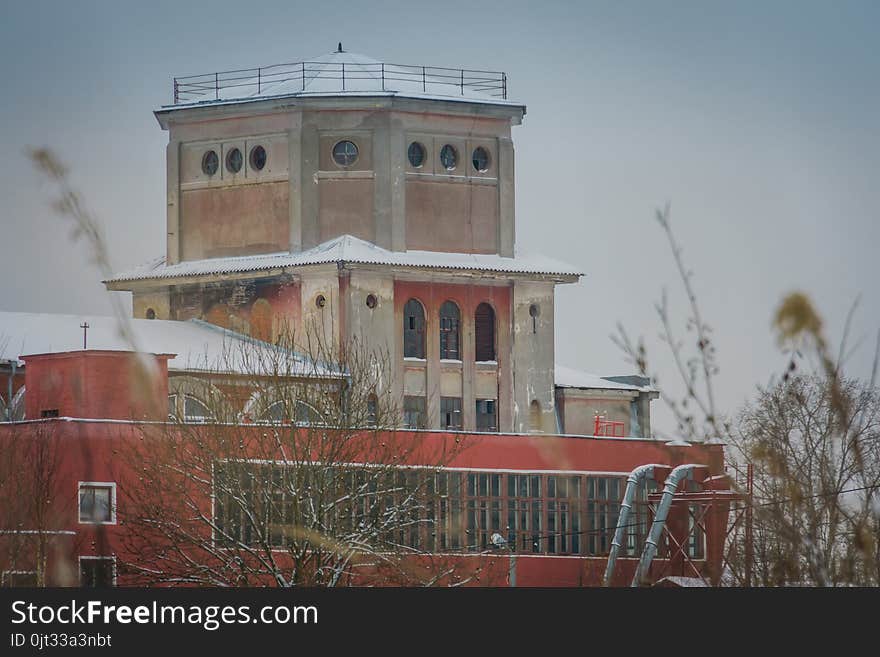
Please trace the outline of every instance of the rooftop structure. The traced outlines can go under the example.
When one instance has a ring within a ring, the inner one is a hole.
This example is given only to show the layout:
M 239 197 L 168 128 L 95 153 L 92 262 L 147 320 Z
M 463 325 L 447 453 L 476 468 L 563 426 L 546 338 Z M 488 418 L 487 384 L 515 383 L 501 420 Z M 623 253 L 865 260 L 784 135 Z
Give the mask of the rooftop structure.
M 335 51 L 298 62 L 177 77 L 173 79 L 173 105 L 178 106 L 284 97 L 334 95 L 393 95 L 418 98 L 438 97 L 501 104 L 507 102 L 507 75 L 503 72 L 404 64 L 387 63 L 356 53 L 344 51 L 341 42 Z

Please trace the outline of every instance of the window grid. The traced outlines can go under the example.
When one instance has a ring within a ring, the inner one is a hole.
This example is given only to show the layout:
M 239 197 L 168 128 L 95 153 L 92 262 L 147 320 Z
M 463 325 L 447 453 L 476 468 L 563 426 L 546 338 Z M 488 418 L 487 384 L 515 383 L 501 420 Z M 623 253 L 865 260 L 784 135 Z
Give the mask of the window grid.
M 115 484 L 111 482 L 79 482 L 78 489 L 78 522 L 84 524 L 115 524 Z
M 528 554 L 606 556 L 610 551 L 626 481 L 620 476 L 439 471 L 427 478 L 424 498 L 418 505 L 405 505 L 404 497 L 416 486 L 417 472 L 403 469 L 382 483 L 366 476 L 362 470 L 343 471 L 322 467 L 320 476 L 331 477 L 340 491 L 359 491 L 349 506 L 335 506 L 323 523 L 343 531 L 352 524 L 396 508 L 408 508 L 409 517 L 384 533 L 383 543 L 436 553 L 480 552 L 493 549 L 491 534 L 498 533 L 513 544 L 515 552 Z M 266 501 L 251 500 L 258 517 L 264 517 L 267 529 L 255 528 L 247 524 L 239 507 L 224 504 L 222 480 L 215 496 L 215 517 L 219 532 L 216 539 L 222 544 L 224 534 L 243 544 L 258 544 L 261 540 L 260 532 L 267 531 L 270 546 L 285 547 L 289 529 L 309 506 L 297 500 L 296 491 L 304 488 L 304 482 L 293 482 L 294 473 L 281 466 L 227 464 L 215 471 L 215 478 L 239 477 L 230 487 L 247 497 L 262 494 Z M 620 556 L 638 557 L 643 549 L 651 518 L 646 494 L 658 487 L 653 481 L 637 490 Z M 705 535 L 698 528 L 687 543 L 690 558 L 705 559 Z M 658 547 L 658 558 L 669 557 L 668 541 L 664 538 Z M 253 482 L 272 476 L 272 486 L 253 486 Z M 690 511 L 697 518 L 700 510 L 696 504 Z

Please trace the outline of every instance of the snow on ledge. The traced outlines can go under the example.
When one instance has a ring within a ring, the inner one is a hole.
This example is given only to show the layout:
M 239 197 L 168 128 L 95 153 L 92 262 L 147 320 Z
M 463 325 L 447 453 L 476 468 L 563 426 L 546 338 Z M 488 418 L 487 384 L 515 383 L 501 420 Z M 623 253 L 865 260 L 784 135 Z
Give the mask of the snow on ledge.
M 176 278 L 205 275 L 254 272 L 310 265 L 345 263 L 469 271 L 480 271 L 517 274 L 534 274 L 576 278 L 584 275 L 579 270 L 567 264 L 545 256 L 517 253 L 513 258 L 492 254 L 473 254 L 411 250 L 399 252 L 387 250 L 374 244 L 350 235 L 342 235 L 305 251 L 294 253 L 288 252 L 196 260 L 167 265 L 163 257 L 154 259 L 139 267 L 115 275 L 106 282 L 116 282 Z

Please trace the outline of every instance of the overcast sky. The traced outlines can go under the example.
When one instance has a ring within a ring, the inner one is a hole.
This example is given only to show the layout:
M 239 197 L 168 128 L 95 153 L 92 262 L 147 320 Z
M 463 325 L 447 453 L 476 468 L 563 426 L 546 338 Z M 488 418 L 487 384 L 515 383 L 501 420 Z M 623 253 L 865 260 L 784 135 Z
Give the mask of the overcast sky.
M 770 328 L 772 312 L 785 292 L 800 288 L 810 293 L 826 318 L 831 341 L 840 340 L 845 312 L 861 296 L 851 341 L 865 340 L 849 359 L 849 372 L 867 377 L 880 315 L 877 281 L 880 250 L 880 45 L 880 2 L 458 2 L 225 2 L 86 2 L 29 2 L 5 3 L 0 28 L 0 145 L 0 310 L 109 314 L 107 295 L 81 249 L 70 245 L 67 227 L 48 210 L 47 190 L 22 154 L 27 146 L 51 145 L 71 167 L 74 181 L 105 225 L 116 269 L 131 267 L 164 252 L 165 134 L 151 112 L 170 99 L 172 76 L 301 60 L 334 49 L 338 40 L 349 50 L 386 61 L 507 71 L 511 96 L 529 107 L 523 125 L 515 128 L 517 245 L 579 265 L 587 274 L 580 284 L 559 287 L 557 299 L 557 361 L 599 374 L 621 374 L 632 370 L 609 338 L 618 321 L 659 351 L 654 303 L 667 285 L 677 317 L 686 311 L 672 260 L 653 215 L 668 200 L 707 321 L 714 327 L 721 369 L 719 390 L 722 407 L 730 413 L 784 365 Z M 675 380 L 668 358 L 654 361 L 667 383 Z M 670 430 L 669 416 L 655 403 L 656 426 Z

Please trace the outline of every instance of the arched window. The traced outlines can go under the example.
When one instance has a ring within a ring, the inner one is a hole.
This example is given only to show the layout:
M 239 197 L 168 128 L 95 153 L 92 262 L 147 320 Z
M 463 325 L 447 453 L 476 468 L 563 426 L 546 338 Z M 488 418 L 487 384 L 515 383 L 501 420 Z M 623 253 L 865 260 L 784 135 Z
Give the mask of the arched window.
M 475 314 L 475 361 L 494 361 L 496 358 L 495 345 L 495 314 L 493 308 L 487 303 L 480 303 L 476 309 Z
M 458 307 L 453 301 L 445 301 L 440 308 L 440 359 L 460 360 L 461 356 L 460 351 L 460 312 Z
M 274 424 L 279 424 L 283 422 L 287 414 L 285 411 L 285 403 L 282 401 L 276 401 L 267 408 L 261 419 L 266 422 Z
M 184 401 L 184 421 L 188 423 L 202 423 L 210 421 L 212 419 L 210 411 L 204 403 L 194 397 L 189 396 L 185 396 Z
M 295 420 L 296 424 L 306 426 L 323 424 L 323 418 L 318 410 L 309 404 L 303 401 L 297 400 L 295 403 Z
M 541 406 L 539 400 L 531 400 L 529 412 L 529 427 L 530 431 L 537 432 L 541 431 Z
M 404 357 L 421 358 L 425 358 L 425 319 L 424 310 L 420 302 L 415 299 L 409 299 L 404 306 L 404 325 L 403 329 L 404 339 Z

